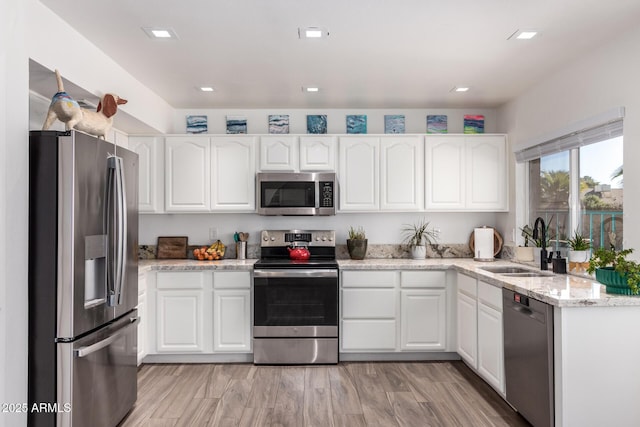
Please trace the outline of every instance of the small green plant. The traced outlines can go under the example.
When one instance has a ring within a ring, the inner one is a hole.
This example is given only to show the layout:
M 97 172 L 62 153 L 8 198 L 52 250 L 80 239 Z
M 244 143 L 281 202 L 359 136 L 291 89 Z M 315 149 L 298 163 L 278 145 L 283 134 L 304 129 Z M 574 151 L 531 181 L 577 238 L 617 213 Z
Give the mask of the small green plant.
M 573 237 L 567 240 L 569 247 L 574 251 L 585 251 L 591 249 L 591 244 L 590 239 L 585 238 L 583 235 L 576 230 L 573 235 Z
M 638 286 L 640 282 L 640 264 L 634 261 L 628 260 L 625 258 L 634 251 L 632 249 L 616 250 L 612 244 L 609 249 L 601 248 L 596 249 L 589 261 L 589 266 L 586 271 L 590 274 L 593 274 L 597 268 L 612 268 L 621 275 L 626 277 L 628 285 L 633 295 L 637 295 L 640 290 Z
M 525 240 L 525 247 L 528 247 L 531 242 L 534 247 L 542 247 L 548 248 L 551 244 L 551 240 L 553 240 L 553 238 L 550 234 L 546 236 L 546 241 L 543 247 L 542 238 L 540 232 L 538 238 L 533 238 L 533 230 L 530 225 L 526 225 L 521 228 L 521 235 Z
M 403 230 L 402 229 L 404 238 L 403 243 L 410 248 L 417 246 L 421 246 L 424 244 L 428 245 L 437 242 L 437 233 L 434 229 L 428 230 L 429 222 L 423 219 L 417 224 L 405 224 Z
M 363 227 L 361 227 L 361 226 L 356 229 L 354 229 L 351 225 L 348 232 L 348 238 L 351 240 L 362 240 L 366 239 L 366 234 Z

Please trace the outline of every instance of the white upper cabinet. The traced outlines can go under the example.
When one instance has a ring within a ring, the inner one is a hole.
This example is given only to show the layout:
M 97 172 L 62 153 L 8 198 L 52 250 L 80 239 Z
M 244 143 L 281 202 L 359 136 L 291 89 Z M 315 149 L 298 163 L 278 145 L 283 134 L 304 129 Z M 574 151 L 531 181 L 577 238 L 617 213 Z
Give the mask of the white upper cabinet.
M 170 212 L 197 212 L 208 211 L 210 207 L 210 147 L 209 138 L 194 136 L 182 136 L 180 137 L 167 137 L 165 141 L 165 211 Z
M 298 142 L 296 137 L 290 136 L 264 136 L 260 137 L 260 171 L 294 171 L 298 169 Z
M 301 136 L 299 144 L 300 152 L 300 160 L 299 167 L 301 171 L 336 171 L 336 149 L 337 145 L 335 137 L 329 136 L 313 135 L 311 136 Z
M 354 136 L 352 137 L 341 137 L 339 143 L 339 172 L 340 194 L 340 211 L 375 211 L 379 209 L 379 150 L 380 142 L 378 137 L 362 136 Z
M 447 135 L 426 135 L 426 209 L 445 211 L 507 211 L 507 188 L 506 137 L 502 135 Z
M 164 196 L 163 173 L 164 169 L 163 158 L 164 154 L 163 139 L 159 137 L 137 137 L 133 136 L 129 138 L 129 148 L 138 154 L 139 158 L 138 164 L 139 168 L 139 213 L 161 213 L 164 209 Z
M 415 211 L 424 209 L 424 151 L 423 138 L 419 136 L 397 136 L 381 138 L 380 158 L 380 206 L 381 210 Z
M 223 137 L 212 137 L 211 142 L 211 210 L 226 211 L 255 211 L 255 183 L 257 138 L 250 136 L 225 136 Z

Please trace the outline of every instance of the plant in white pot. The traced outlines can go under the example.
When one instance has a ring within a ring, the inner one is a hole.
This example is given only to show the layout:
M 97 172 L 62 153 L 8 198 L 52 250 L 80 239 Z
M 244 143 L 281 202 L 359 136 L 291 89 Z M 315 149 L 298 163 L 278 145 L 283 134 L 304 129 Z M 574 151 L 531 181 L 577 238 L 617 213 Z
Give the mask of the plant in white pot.
M 516 260 L 522 262 L 530 262 L 534 261 L 534 252 L 533 247 L 529 245 L 529 243 L 536 244 L 532 237 L 533 231 L 529 225 L 525 225 L 521 230 L 521 235 L 524 239 L 524 246 L 516 246 Z
M 436 242 L 437 240 L 437 234 L 434 229 L 428 230 L 429 222 L 423 219 L 417 224 L 405 224 L 403 231 L 404 238 L 403 243 L 409 250 L 413 259 L 426 259 L 426 246 Z
M 570 249 L 568 253 L 569 271 L 584 271 L 588 268 L 589 260 L 591 256 L 591 244 L 590 239 L 585 238 L 583 235 L 576 230 L 571 238 L 567 240 Z

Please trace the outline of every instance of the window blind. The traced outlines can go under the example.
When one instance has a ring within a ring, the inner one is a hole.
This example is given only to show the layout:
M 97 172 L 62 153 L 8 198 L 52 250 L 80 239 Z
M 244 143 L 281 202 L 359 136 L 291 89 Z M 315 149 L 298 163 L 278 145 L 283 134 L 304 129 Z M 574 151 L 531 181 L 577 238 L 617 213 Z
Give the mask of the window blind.
M 623 124 L 624 108 L 615 109 L 615 114 L 607 114 L 609 120 L 570 132 L 524 149 L 515 153 L 516 162 L 524 162 L 536 159 L 544 156 L 603 141 L 623 135 Z

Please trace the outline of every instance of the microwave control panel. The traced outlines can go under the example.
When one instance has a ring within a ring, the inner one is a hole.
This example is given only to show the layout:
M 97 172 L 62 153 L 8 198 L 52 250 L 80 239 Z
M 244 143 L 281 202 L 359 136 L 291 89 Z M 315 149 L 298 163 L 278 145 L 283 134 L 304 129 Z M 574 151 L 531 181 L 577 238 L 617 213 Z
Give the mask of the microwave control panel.
M 320 189 L 320 206 L 318 207 L 325 208 L 334 208 L 334 193 L 333 189 L 334 183 L 333 181 L 327 181 L 319 183 Z

